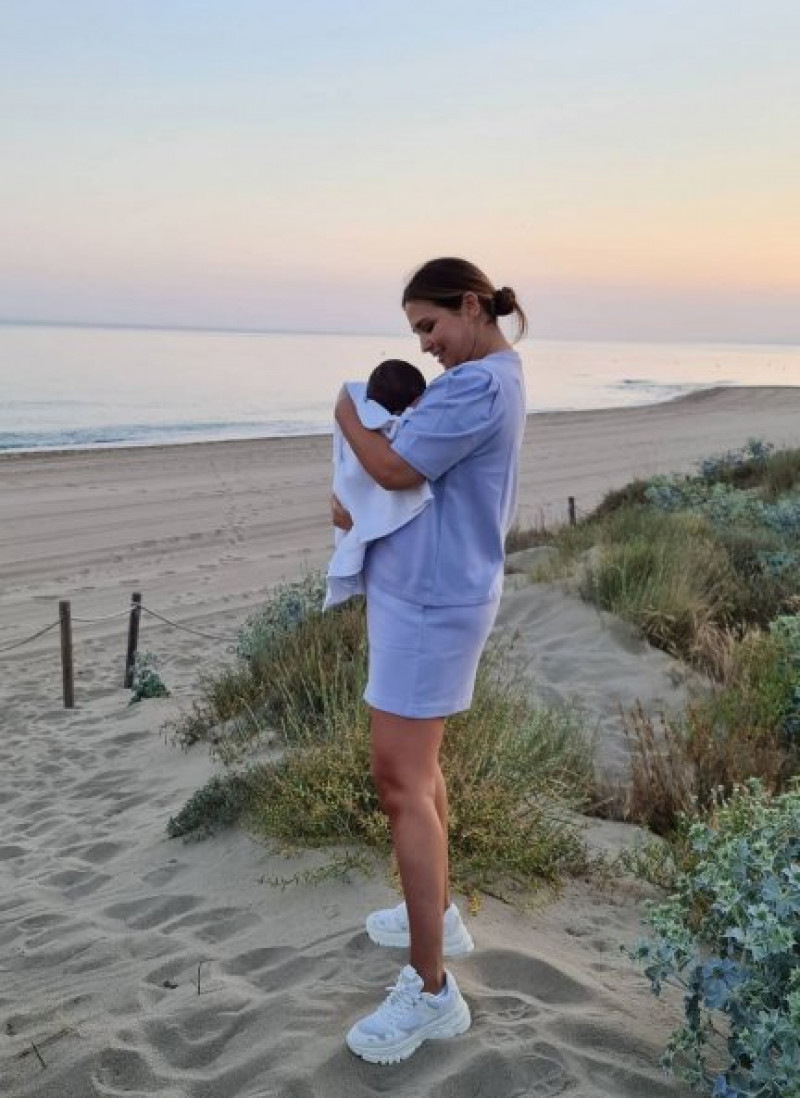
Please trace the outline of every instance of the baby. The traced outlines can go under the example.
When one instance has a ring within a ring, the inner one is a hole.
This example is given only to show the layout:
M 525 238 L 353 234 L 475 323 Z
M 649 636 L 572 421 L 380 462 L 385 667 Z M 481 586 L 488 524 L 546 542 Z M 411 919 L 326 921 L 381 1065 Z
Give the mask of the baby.
M 382 362 L 372 371 L 367 381 L 366 396 L 368 400 L 372 400 L 383 406 L 392 416 L 398 416 L 416 403 L 426 388 L 426 381 L 420 370 L 411 364 L 402 360 L 390 359 Z
M 364 591 L 363 568 L 367 546 L 376 539 L 387 535 L 413 519 L 433 498 L 428 482 L 408 490 L 388 491 L 376 483 L 365 471 L 339 430 L 334 427 L 333 492 L 352 517 L 353 527 L 348 531 L 335 530 L 335 548 L 327 572 L 327 587 L 324 610 Z M 380 431 L 390 438 L 394 436 L 399 416 L 413 407 L 426 389 L 426 379 L 415 366 L 402 360 L 390 359 L 379 364 L 370 374 L 367 383 L 348 383 L 348 389 L 364 426 Z

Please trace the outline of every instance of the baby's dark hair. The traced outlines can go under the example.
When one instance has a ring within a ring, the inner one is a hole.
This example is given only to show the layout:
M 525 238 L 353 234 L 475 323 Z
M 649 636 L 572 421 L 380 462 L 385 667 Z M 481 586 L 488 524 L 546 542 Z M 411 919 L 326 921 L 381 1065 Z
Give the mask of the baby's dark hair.
M 426 389 L 426 381 L 420 370 L 412 364 L 402 360 L 391 359 L 381 362 L 371 373 L 367 382 L 366 396 L 380 404 L 392 414 L 399 415 L 417 400 Z

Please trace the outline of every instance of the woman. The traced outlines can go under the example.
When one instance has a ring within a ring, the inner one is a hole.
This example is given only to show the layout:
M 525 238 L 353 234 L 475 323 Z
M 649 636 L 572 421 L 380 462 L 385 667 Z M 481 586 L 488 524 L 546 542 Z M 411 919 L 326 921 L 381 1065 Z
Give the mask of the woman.
M 426 390 L 415 409 L 404 415 L 393 441 L 364 428 L 344 389 L 336 402 L 336 421 L 365 470 L 386 490 L 404 489 L 428 480 L 434 495 L 431 505 L 404 527 L 370 546 L 365 567 L 370 671 L 364 700 L 369 704 L 373 778 L 389 822 L 406 903 L 368 916 L 367 931 L 379 945 L 410 945 L 409 961 L 383 1005 L 351 1028 L 346 1041 L 353 1052 L 372 1062 L 389 1063 L 405 1059 L 426 1039 L 454 1036 L 470 1028 L 470 1012 L 442 958 L 472 950 L 472 940 L 449 896 L 447 873 L 447 795 L 438 759 L 446 717 L 470 706 L 478 660 L 496 616 L 502 587 L 504 539 L 515 507 L 518 459 L 525 422 L 525 395 L 520 359 L 497 325 L 497 317 L 516 314 L 519 337 L 526 331 L 526 318 L 510 288 L 496 289 L 479 269 L 462 259 L 444 258 L 428 262 L 410 278 L 401 302 L 423 352 L 433 354 L 445 371 Z M 346 529 L 350 518 L 333 499 L 334 523 Z

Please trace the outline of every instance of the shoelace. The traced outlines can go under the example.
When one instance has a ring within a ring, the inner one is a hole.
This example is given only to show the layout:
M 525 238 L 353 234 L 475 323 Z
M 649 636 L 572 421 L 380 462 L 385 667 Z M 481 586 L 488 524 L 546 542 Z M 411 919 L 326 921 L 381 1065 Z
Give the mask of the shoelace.
M 405 983 L 398 983 L 392 986 L 387 986 L 385 990 L 390 993 L 378 1009 L 377 1014 L 391 1022 L 397 1022 L 409 1008 L 412 1008 L 422 993 L 414 985 Z

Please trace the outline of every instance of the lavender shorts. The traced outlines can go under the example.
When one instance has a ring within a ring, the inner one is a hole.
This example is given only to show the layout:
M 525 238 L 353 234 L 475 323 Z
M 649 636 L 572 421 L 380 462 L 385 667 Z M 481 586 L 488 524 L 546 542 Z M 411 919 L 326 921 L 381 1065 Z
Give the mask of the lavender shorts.
M 366 595 L 369 656 L 368 679 L 364 699 L 370 706 L 395 715 L 412 718 L 444 717 L 468 709 L 471 704 L 478 662 L 495 620 L 500 600 L 474 605 L 438 607 L 422 606 L 401 600 L 368 582 Z

